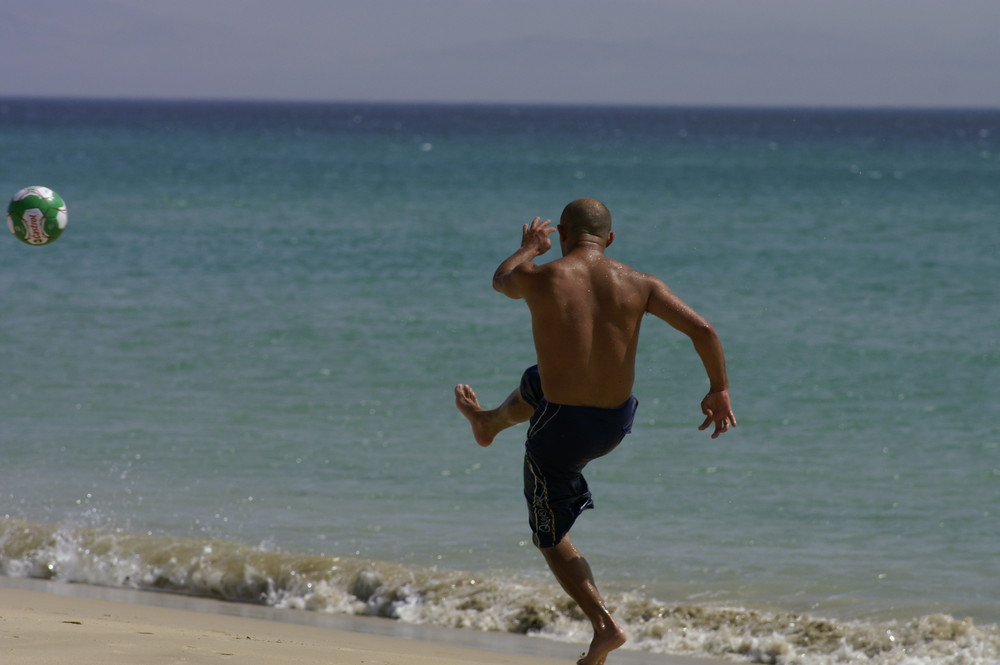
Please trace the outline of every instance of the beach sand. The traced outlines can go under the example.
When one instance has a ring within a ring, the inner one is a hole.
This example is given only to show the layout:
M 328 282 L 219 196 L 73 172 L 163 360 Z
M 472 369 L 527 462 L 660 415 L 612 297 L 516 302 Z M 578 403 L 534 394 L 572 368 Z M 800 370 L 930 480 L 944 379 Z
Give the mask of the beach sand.
M 299 665 L 556 665 L 574 662 L 584 646 L 523 636 L 454 629 L 414 626 L 386 619 L 339 616 L 185 597 L 172 594 L 95 587 L 0 576 L 0 661 L 5 665 L 141 665 L 238 663 L 242 665 L 294 664 Z M 618 650 L 609 656 L 608 665 L 719 665 L 719 661 Z

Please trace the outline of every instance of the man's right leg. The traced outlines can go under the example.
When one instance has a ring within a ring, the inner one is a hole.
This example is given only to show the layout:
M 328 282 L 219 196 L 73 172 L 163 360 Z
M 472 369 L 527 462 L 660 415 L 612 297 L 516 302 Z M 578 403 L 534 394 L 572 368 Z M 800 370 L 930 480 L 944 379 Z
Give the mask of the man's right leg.
M 488 410 L 482 408 L 475 393 L 470 386 L 461 384 L 455 387 L 456 407 L 470 422 L 475 440 L 481 446 L 489 446 L 499 432 L 514 425 L 528 421 L 534 413 L 534 407 L 523 398 L 518 387 L 497 408 Z

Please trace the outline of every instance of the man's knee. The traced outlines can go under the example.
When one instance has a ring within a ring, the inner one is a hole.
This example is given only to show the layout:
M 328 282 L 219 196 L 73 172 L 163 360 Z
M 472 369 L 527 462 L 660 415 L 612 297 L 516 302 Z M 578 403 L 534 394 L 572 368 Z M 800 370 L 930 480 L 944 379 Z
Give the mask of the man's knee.
M 568 532 L 560 536 L 555 536 L 548 534 L 542 534 L 541 536 L 537 533 L 532 533 L 532 542 L 535 547 L 543 553 L 555 551 L 556 549 L 564 547 L 570 541 Z

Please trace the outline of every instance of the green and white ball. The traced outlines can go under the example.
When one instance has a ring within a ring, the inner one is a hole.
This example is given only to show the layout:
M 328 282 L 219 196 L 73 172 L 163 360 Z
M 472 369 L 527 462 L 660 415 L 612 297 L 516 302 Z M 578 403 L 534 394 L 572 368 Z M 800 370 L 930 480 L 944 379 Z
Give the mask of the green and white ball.
M 25 188 L 16 193 L 8 206 L 7 223 L 12 234 L 21 241 L 33 245 L 44 245 L 55 241 L 64 231 L 68 220 L 66 207 L 62 197 L 47 187 L 35 186 Z

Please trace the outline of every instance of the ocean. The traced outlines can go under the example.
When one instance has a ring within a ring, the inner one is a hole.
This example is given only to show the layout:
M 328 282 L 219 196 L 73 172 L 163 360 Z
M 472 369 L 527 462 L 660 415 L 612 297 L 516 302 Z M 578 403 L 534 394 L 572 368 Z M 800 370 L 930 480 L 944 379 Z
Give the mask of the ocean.
M 0 192 L 48 185 L 67 201 L 70 225 L 59 240 L 42 248 L 1 240 L 0 411 L 0 574 L 88 584 L 156 590 L 313 611 L 383 616 L 406 622 L 519 633 L 586 643 L 588 627 L 555 584 L 531 542 L 520 484 L 524 426 L 505 431 L 490 448 L 479 448 L 454 404 L 453 385 L 469 382 L 486 405 L 499 404 L 534 360 L 526 307 L 491 290 L 491 274 L 520 242 L 520 227 L 535 216 L 557 219 L 565 203 L 582 195 L 601 198 L 613 212 L 617 239 L 608 254 L 664 281 L 717 328 L 725 347 L 738 428 L 715 440 L 697 429 L 707 379 L 688 339 L 654 318 L 644 324 L 634 392 L 641 402 L 633 432 L 617 450 L 586 469 L 597 507 L 580 518 L 572 534 L 636 650 L 792 665 L 847 663 L 988 665 L 1000 659 L 1000 111 L 495 106 L 0 99 Z

